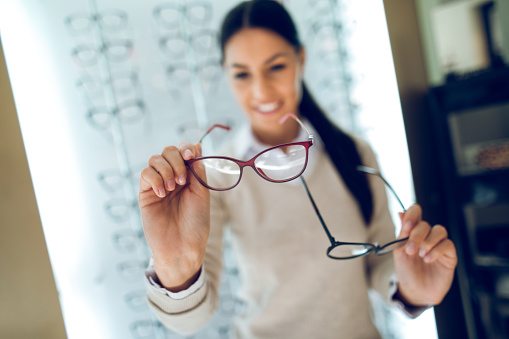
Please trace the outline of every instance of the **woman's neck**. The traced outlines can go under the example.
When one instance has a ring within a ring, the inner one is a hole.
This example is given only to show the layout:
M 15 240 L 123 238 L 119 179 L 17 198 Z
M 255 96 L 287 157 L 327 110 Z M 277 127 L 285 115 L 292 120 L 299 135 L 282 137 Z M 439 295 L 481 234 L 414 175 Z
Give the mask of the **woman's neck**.
M 300 128 L 297 122 L 293 121 L 294 122 L 288 121 L 277 130 L 272 132 L 273 131 L 263 131 L 263 133 L 252 128 L 253 134 L 257 140 L 263 144 L 270 146 L 274 146 L 282 144 L 289 143 L 296 139 L 299 134 Z

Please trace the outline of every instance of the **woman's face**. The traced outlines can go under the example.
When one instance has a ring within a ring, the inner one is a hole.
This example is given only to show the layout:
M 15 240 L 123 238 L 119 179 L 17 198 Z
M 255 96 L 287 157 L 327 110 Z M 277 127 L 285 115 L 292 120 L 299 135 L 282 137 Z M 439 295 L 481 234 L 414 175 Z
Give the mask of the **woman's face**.
M 303 66 L 304 62 L 304 49 L 297 53 L 294 47 L 278 34 L 262 28 L 249 28 L 241 30 L 232 36 L 226 44 L 224 52 L 225 60 L 224 65 L 234 94 L 240 105 L 249 117 L 252 129 L 256 136 L 263 142 L 272 144 L 290 141 L 298 134 L 298 124 L 279 124 L 279 119 L 289 112 L 298 114 L 298 105 L 301 99 Z

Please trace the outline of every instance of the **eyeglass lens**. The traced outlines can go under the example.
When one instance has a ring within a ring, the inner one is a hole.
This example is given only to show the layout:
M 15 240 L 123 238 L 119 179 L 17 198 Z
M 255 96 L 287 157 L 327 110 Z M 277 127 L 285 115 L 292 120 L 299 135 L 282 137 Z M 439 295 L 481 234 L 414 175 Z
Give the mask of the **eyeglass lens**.
M 116 10 L 112 10 L 108 11 L 105 11 L 100 14 L 96 15 L 90 15 L 87 13 L 78 13 L 71 15 L 66 18 L 65 22 L 69 30 L 73 34 L 79 34 L 87 32 L 93 27 L 93 22 L 98 21 L 103 29 L 113 31 L 125 28 L 127 25 L 127 15 L 124 11 Z
M 377 251 L 377 255 L 382 255 L 396 250 L 406 245 L 408 241 L 408 238 L 404 238 L 406 239 L 402 239 L 391 242 L 382 247 L 380 247 Z
M 374 250 L 376 251 L 376 255 L 382 255 L 387 254 L 396 250 L 404 246 L 408 241 L 407 237 L 404 239 L 396 240 L 385 245 L 381 247 L 375 245 L 369 244 L 341 244 L 332 248 L 333 249 L 328 250 L 328 256 L 333 258 L 342 259 L 354 258 L 360 256 L 364 255 Z
M 175 4 L 169 3 L 162 5 L 155 9 L 154 14 L 156 19 L 160 25 L 168 29 L 176 28 L 181 23 L 182 14 L 185 14 L 190 23 L 197 25 L 201 25 L 207 23 L 210 19 L 212 15 L 212 8 L 210 3 L 206 2 L 192 2 L 183 7 Z
M 355 257 L 364 255 L 373 250 L 374 246 L 367 244 L 343 244 L 333 248 L 328 252 L 328 256 L 331 257 L 341 259 L 353 258 Z
M 144 115 L 145 111 L 145 107 L 142 101 L 134 100 L 136 101 L 127 101 L 121 104 L 118 110 L 114 111 L 113 114 L 117 115 L 123 123 L 133 123 L 139 121 Z M 110 124 L 111 112 L 108 108 L 104 107 L 94 107 L 88 111 L 87 116 L 88 121 L 95 127 L 100 129 L 104 129 L 108 128 Z
M 365 243 L 357 243 L 353 242 L 349 243 L 336 241 L 327 227 L 320 213 L 304 179 L 301 177 L 302 183 L 321 223 L 332 245 L 327 250 L 327 256 L 334 259 L 349 259 L 358 257 L 367 254 L 372 251 L 375 251 L 376 255 L 383 255 L 394 251 L 405 246 L 407 243 L 409 238 L 396 239 L 380 247 L 376 242 L 375 244 Z M 361 172 L 379 177 L 390 190 L 405 212 L 406 210 L 403 204 L 393 188 L 381 174 L 377 169 L 364 166 L 357 166 L 357 170 Z
M 268 150 L 258 155 L 254 162 L 254 167 L 259 174 L 266 179 L 276 181 L 285 181 L 294 178 L 299 175 L 304 171 L 307 161 L 307 154 L 306 147 L 302 145 L 287 145 Z M 206 177 L 199 177 L 203 182 L 207 182 L 210 188 L 222 190 L 232 188 L 239 182 L 241 174 L 241 167 L 234 161 L 222 158 L 209 157 L 193 162 L 191 166 L 193 167 L 194 173 L 203 173 L 203 171 L 198 170 L 200 167 L 205 169 Z
M 276 180 L 287 180 L 295 177 L 303 171 L 306 164 L 306 148 L 302 145 L 290 145 L 292 146 L 280 147 L 264 152 L 257 157 L 254 163 L 257 170 L 269 179 Z

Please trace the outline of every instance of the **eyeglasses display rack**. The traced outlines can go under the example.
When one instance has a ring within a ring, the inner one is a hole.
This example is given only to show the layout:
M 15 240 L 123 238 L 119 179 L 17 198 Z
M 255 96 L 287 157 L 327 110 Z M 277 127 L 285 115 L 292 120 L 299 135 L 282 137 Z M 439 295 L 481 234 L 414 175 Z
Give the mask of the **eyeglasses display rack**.
M 117 169 L 101 171 L 97 177 L 101 185 L 112 197 L 104 203 L 104 211 L 112 222 L 118 225 L 122 228 L 112 232 L 110 241 L 117 252 L 126 257 L 115 264 L 114 274 L 118 276 L 121 286 L 117 286 L 117 290 L 126 290 L 123 300 L 118 300 L 118 304 L 138 315 L 138 319 L 125 324 L 134 338 L 155 337 L 164 337 L 164 332 L 155 316 L 149 311 L 146 299 L 145 284 L 140 278 L 148 264 L 151 254 L 144 238 L 140 212 L 137 205 L 138 197 L 136 174 L 131 164 L 123 125 L 139 122 L 145 118 L 146 109 L 134 65 L 135 44 L 128 31 L 129 23 L 127 12 L 119 9 L 100 11 L 95 0 L 89 0 L 89 13 L 78 12 L 67 16 L 64 23 L 71 36 L 88 41 L 87 43 L 80 43 L 72 49 L 71 55 L 81 75 L 76 84 L 87 107 L 86 120 L 89 124 L 107 139 L 117 160 Z
M 353 133 L 360 133 L 360 127 L 356 116 L 358 112 L 358 103 L 354 102 L 353 90 L 356 82 L 361 79 L 352 70 L 351 61 L 352 57 L 348 50 L 348 41 L 355 27 L 355 20 L 347 14 L 349 4 L 345 1 L 339 0 L 322 0 L 318 1 L 308 1 L 306 5 L 306 18 L 304 22 L 304 32 L 303 36 L 308 53 L 314 53 L 310 60 L 308 76 L 311 86 L 312 92 L 333 121 L 343 128 Z

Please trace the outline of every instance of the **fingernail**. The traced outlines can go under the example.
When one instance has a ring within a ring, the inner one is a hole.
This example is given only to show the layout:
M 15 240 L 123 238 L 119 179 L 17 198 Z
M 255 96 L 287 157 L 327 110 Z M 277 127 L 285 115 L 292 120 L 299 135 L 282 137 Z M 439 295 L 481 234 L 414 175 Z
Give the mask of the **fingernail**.
M 419 255 L 421 258 L 425 256 L 426 255 L 426 251 L 424 249 L 420 249 L 419 254 Z
M 184 157 L 187 161 L 188 160 L 193 157 L 193 154 L 191 150 L 187 149 L 186 149 L 184 153 Z
M 169 191 L 173 191 L 175 188 L 175 182 L 174 178 L 169 178 L 167 181 L 167 190 Z
M 414 243 L 410 243 L 407 245 L 406 252 L 408 255 L 412 255 L 415 254 L 415 253 L 417 249 L 415 244 Z
M 186 176 L 183 175 L 179 176 L 177 180 L 180 185 L 184 185 L 185 183 L 185 177 Z
M 164 196 L 165 198 L 165 189 L 161 187 L 160 189 L 159 187 L 159 197 L 163 198 Z
M 428 254 L 425 258 L 424 256 L 424 261 L 425 263 L 429 263 L 430 262 L 432 258 L 431 255 Z

